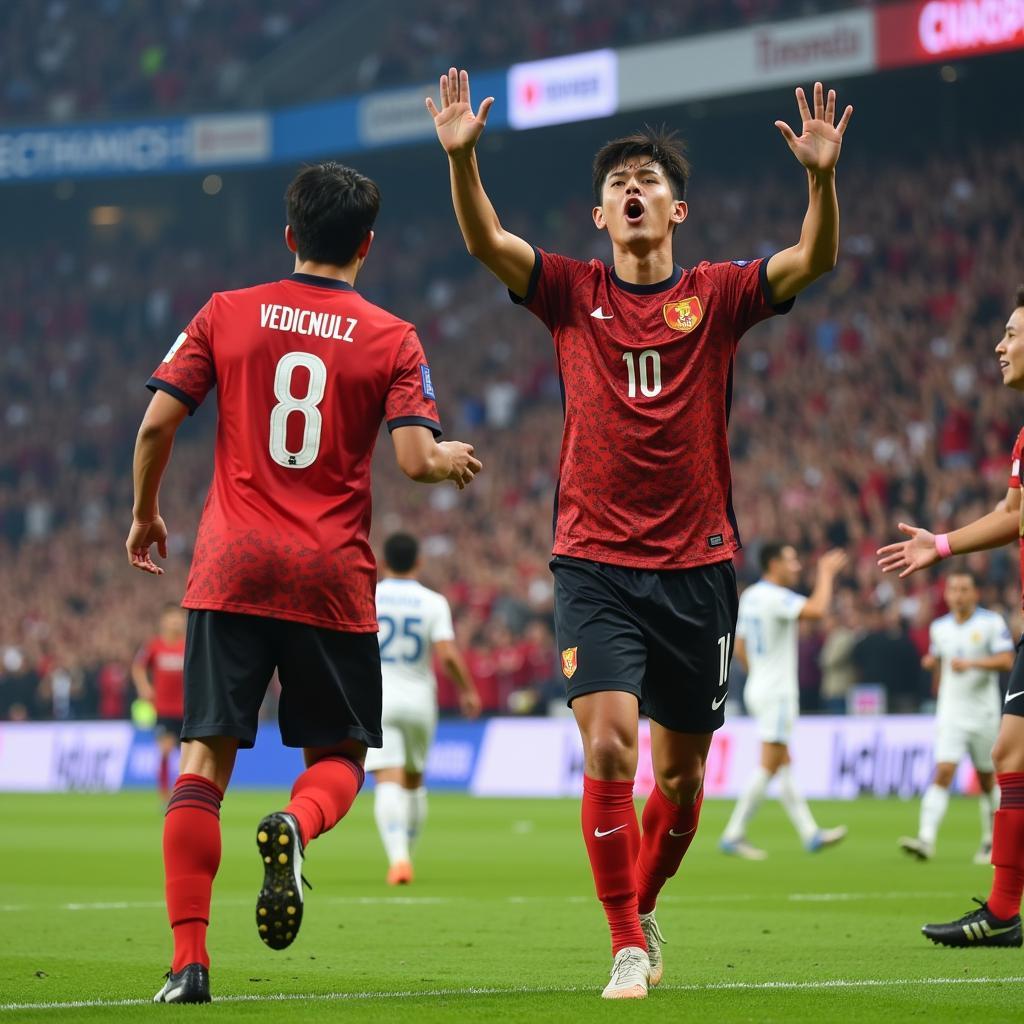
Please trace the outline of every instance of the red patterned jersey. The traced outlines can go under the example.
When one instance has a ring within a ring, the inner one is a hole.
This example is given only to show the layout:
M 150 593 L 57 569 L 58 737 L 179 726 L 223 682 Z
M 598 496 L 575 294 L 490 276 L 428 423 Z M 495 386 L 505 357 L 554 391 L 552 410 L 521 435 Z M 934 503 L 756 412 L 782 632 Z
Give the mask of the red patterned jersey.
M 680 569 L 729 559 L 741 543 L 733 511 L 727 428 L 733 381 L 733 360 L 739 338 L 754 324 L 793 305 L 771 305 L 765 260 L 701 263 L 690 271 L 677 267 L 668 281 L 646 286 L 626 283 L 601 261 L 582 262 L 538 250 L 527 296 L 519 300 L 542 320 L 553 335 L 562 385 L 565 416 L 555 512 L 554 553 L 644 569 Z
M 344 281 L 296 273 L 290 278 L 246 289 L 215 294 L 180 335 L 147 385 L 170 393 L 194 411 L 212 387 L 217 389 L 218 419 L 213 480 L 199 528 L 183 606 L 275 617 L 350 632 L 375 632 L 375 561 L 368 540 L 371 510 L 370 461 L 382 418 L 390 428 L 419 424 L 441 434 L 429 367 L 413 327 L 367 301 Z
M 185 642 L 184 637 L 174 643 L 167 643 L 158 636 L 152 639 L 139 651 L 136 660 L 146 671 L 154 691 L 153 705 L 159 717 L 183 718 L 183 673 Z
M 1012 452 L 1011 461 L 1011 471 L 1008 488 L 1021 490 L 1021 461 L 1024 456 L 1024 428 L 1019 433 Z M 1024 503 L 1022 503 L 1020 515 L 1020 564 L 1022 587 L 1022 602 L 1024 602 Z

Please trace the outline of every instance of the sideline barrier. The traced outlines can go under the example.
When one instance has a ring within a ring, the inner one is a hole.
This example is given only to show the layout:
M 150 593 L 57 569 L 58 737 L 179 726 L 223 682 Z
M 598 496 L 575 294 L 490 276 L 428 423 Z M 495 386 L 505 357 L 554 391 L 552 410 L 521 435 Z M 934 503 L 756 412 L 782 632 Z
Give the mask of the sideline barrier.
M 441 721 L 426 771 L 427 785 L 434 790 L 468 791 L 479 796 L 536 797 L 576 797 L 582 789 L 583 755 L 578 733 L 572 718 L 497 718 L 479 722 Z M 819 716 L 800 719 L 792 746 L 795 775 L 809 798 L 851 799 L 862 796 L 914 798 L 923 794 L 933 771 L 934 719 L 930 716 L 890 716 L 868 717 Z M 123 722 L 86 722 L 78 723 L 0 723 L 0 791 L 106 791 L 153 786 L 159 759 L 152 733 Z M 734 716 L 717 735 L 711 747 L 705 784 L 708 797 L 734 798 L 759 759 L 759 742 L 753 720 Z M 282 746 L 275 724 L 261 727 L 254 751 L 240 751 L 231 785 L 238 787 L 286 787 L 302 769 L 301 752 Z M 637 795 L 645 796 L 652 788 L 649 729 L 642 723 Z M 974 772 L 965 761 L 958 769 L 955 790 L 976 792 Z

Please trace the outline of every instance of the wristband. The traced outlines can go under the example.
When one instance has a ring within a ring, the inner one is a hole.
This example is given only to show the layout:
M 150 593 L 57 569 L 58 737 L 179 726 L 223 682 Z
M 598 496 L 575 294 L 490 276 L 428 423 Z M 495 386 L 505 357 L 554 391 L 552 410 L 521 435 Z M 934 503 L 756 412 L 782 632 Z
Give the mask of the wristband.
M 947 533 L 943 533 L 935 536 L 935 548 L 941 559 L 945 559 L 951 556 L 952 552 Z

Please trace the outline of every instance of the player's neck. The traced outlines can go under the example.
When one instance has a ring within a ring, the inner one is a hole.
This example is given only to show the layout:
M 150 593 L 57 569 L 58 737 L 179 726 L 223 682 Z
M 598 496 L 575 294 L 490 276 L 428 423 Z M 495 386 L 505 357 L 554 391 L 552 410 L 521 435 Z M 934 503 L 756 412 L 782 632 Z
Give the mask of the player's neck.
M 415 581 L 417 575 L 413 572 L 407 573 L 398 573 L 390 571 L 385 572 L 385 578 L 389 579 L 404 580 L 411 580 Z
M 954 612 L 953 615 L 958 624 L 962 624 L 970 619 L 973 615 L 976 609 L 972 607 L 970 610 L 962 612 Z
M 296 255 L 294 273 L 298 273 L 327 278 L 343 281 L 354 286 L 362 261 L 356 260 L 345 266 L 301 260 Z
M 651 285 L 660 283 L 671 278 L 675 267 L 670 239 L 668 244 L 663 244 L 654 248 L 645 250 L 633 250 L 616 245 L 613 250 L 614 269 L 617 277 L 623 282 L 639 285 Z

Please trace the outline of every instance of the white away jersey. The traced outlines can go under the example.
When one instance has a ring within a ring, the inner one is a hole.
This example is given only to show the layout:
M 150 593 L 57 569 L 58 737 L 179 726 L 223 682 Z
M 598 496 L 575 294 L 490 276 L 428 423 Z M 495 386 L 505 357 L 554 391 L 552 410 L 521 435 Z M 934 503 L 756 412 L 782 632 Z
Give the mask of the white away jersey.
M 378 636 L 384 689 L 393 684 L 409 683 L 436 689 L 436 680 L 432 666 L 432 647 L 435 642 L 454 639 L 451 611 L 447 601 L 442 595 L 426 588 L 416 580 L 387 578 L 378 582 L 376 590 L 376 609 L 379 626 Z
M 737 634 L 745 639 L 748 666 L 747 693 L 757 697 L 784 696 L 798 697 L 798 632 L 797 621 L 807 599 L 788 589 L 762 579 L 744 591 L 739 602 Z
M 952 668 L 951 663 L 954 658 L 975 659 L 1014 650 L 1014 644 L 1007 624 L 999 614 L 980 607 L 962 624 L 951 614 L 940 617 L 930 627 L 930 653 L 941 661 L 941 669 L 937 711 L 938 717 L 951 721 L 974 723 L 998 717 L 1000 710 L 1000 696 L 997 671 L 978 669 L 956 672 Z

